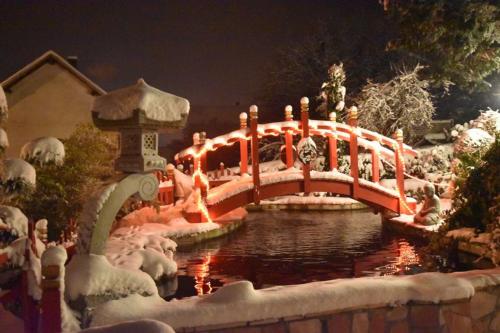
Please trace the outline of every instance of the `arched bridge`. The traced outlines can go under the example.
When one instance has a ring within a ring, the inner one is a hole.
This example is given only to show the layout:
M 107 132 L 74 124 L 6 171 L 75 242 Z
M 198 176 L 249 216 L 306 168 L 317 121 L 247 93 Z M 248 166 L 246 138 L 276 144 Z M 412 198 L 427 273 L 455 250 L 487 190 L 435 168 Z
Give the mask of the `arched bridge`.
M 258 111 L 256 106 L 250 107 L 250 126 L 247 127 L 247 113 L 240 114 L 240 129 L 212 139 L 194 136 L 194 145 L 176 154 L 176 163 L 183 163 L 189 161 L 193 166 L 192 174 L 195 189 L 199 194 L 196 199 L 195 209 L 191 208 L 184 212 L 190 222 L 201 222 L 215 219 L 235 209 L 267 198 L 303 192 L 331 192 L 355 199 L 379 210 L 387 210 L 400 214 L 412 214 L 415 207 L 415 202 L 406 198 L 404 191 L 404 155 L 416 156 L 416 151 L 404 143 L 402 132 L 398 130 L 393 139 L 365 129 L 357 127 L 357 111 L 354 107 L 350 110 L 348 124 L 336 122 L 334 112 L 330 116 L 330 120 L 309 120 L 308 98 L 301 98 L 301 121 L 293 121 L 291 106 L 285 108 L 285 121 L 258 125 Z M 207 154 L 224 146 L 232 145 L 238 143 L 240 147 L 240 174 L 217 186 L 207 178 Z M 306 147 L 309 136 L 320 136 L 328 138 L 329 154 L 329 171 L 321 172 L 311 170 L 309 156 L 299 148 L 299 155 L 303 163 L 301 168 L 294 168 L 295 149 L 292 138 L 298 134 L 302 137 L 298 146 Z M 260 171 L 258 147 L 261 137 L 284 135 L 285 141 L 286 171 L 264 172 Z M 388 189 L 379 184 L 380 176 L 380 158 L 393 161 L 395 167 L 397 190 Z M 340 140 L 348 142 L 351 165 L 349 176 L 337 171 L 337 143 Z M 372 176 L 370 180 L 360 179 L 358 163 L 359 146 L 363 147 L 371 153 Z M 251 170 L 248 167 L 248 147 L 250 141 Z

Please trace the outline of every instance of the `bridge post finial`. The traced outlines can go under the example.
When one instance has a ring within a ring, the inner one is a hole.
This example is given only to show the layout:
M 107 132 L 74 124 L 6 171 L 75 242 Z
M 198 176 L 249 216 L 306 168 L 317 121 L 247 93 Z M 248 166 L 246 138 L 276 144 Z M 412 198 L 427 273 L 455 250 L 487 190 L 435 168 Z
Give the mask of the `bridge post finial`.
M 204 145 L 206 141 L 206 133 L 207 132 L 203 131 L 199 133 L 199 140 L 201 145 Z
M 240 124 L 240 128 L 243 129 L 247 128 L 247 121 L 248 117 L 247 113 L 243 112 L 239 115 Z
M 287 105 L 285 108 L 285 120 L 288 121 L 292 121 L 293 119 L 293 107 L 291 105 Z
M 329 120 L 333 122 L 336 122 L 336 112 L 330 112 L 329 116 Z
M 199 132 L 195 132 L 193 135 L 193 145 L 199 145 L 200 143 L 200 134 Z
M 352 106 L 349 110 L 349 125 L 353 127 L 356 127 L 357 125 L 358 113 L 358 109 L 356 106 Z
M 397 129 L 394 134 L 394 136 L 395 140 L 399 142 L 403 142 L 403 130 L 401 129 Z
M 258 119 L 258 107 L 255 105 L 251 105 L 249 109 L 250 117 L 251 121 L 253 119 Z

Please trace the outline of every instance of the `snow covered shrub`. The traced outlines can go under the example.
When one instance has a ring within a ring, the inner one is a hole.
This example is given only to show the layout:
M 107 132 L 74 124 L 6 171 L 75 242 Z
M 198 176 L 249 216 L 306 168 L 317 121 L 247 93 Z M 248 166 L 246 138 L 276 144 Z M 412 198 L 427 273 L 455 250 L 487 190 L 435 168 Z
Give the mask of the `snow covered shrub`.
M 395 132 L 399 128 L 403 130 L 405 141 L 410 144 L 417 142 L 421 137 L 420 133 L 431 127 L 430 124 L 435 111 L 431 94 L 428 92 L 429 82 L 419 78 L 418 73 L 424 67 L 420 66 L 416 66 L 412 71 L 404 71 L 386 83 L 375 83 L 369 82 L 363 88 L 357 99 L 359 110 L 359 126 L 375 131 L 387 136 L 391 137 Z
M 56 138 L 52 137 L 42 137 L 31 141 L 27 143 L 22 147 L 21 152 L 21 158 L 33 164 L 41 164 L 41 165 L 49 163 L 61 164 L 64 162 L 65 152 L 64 146 L 62 142 Z
M 470 129 L 476 128 L 482 130 L 486 132 L 493 137 L 497 136 L 500 131 L 500 112 L 497 110 L 493 110 L 489 108 L 485 111 L 480 109 L 480 116 L 473 120 L 467 123 L 461 124 L 457 124 L 452 128 L 451 133 L 451 137 L 453 141 L 454 141 L 460 138 Z
M 431 148 L 423 149 L 419 149 L 419 156 L 405 161 L 407 172 L 413 176 L 423 179 L 428 179 L 436 175 L 442 175 L 451 171 L 451 164 L 453 157 L 451 149 L 447 146 L 440 145 L 442 146 L 435 146 Z
M 457 175 L 455 191 L 450 215 L 448 219 L 450 228 L 471 227 L 481 230 L 490 232 L 499 227 L 498 223 L 500 202 L 500 138 L 496 138 L 496 140 L 484 155 L 477 151 L 470 153 L 463 153 L 458 156 L 460 162 L 457 168 Z
M 484 130 L 479 128 L 470 128 L 472 129 L 465 130 L 459 138 L 455 141 L 455 145 L 454 150 L 455 150 L 455 154 L 470 153 L 477 151 L 486 151 L 494 141 L 494 137 Z
M 3 172 L 0 181 L 0 196 L 2 201 L 13 203 L 21 196 L 31 194 L 35 188 L 36 182 L 36 171 L 30 164 L 20 159 L 13 158 L 15 159 L 5 159 L 2 163 Z
M 103 182 L 114 174 L 113 164 L 117 151 L 117 144 L 113 136 L 103 133 L 92 125 L 80 125 L 64 143 L 66 152 L 64 164 L 48 163 L 36 165 L 37 177 L 37 186 L 34 193 L 25 196 L 20 204 L 27 215 L 36 220 L 44 218 L 48 220 L 48 240 L 57 240 L 71 219 L 76 219 L 79 214 L 84 203 L 95 189 Z
M 480 110 L 480 116 L 471 122 L 472 127 L 476 128 L 480 128 L 486 131 L 492 136 L 496 136 L 497 133 L 500 132 L 500 114 L 499 110 L 493 110 L 488 107 L 486 111 Z

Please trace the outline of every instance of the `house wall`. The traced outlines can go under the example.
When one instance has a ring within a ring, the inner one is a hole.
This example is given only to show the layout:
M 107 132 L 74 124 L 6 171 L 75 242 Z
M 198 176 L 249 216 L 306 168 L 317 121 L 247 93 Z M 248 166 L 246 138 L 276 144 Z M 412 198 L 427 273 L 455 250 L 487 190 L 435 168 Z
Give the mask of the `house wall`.
M 73 75 L 56 63 L 46 63 L 36 70 L 7 89 L 6 94 L 9 107 L 9 117 L 5 126 L 9 136 L 10 146 L 6 151 L 7 157 L 18 157 L 22 146 L 30 140 L 43 136 L 51 136 L 59 138 L 67 138 L 79 123 L 92 123 L 90 110 L 95 97 L 91 93 L 90 88 Z

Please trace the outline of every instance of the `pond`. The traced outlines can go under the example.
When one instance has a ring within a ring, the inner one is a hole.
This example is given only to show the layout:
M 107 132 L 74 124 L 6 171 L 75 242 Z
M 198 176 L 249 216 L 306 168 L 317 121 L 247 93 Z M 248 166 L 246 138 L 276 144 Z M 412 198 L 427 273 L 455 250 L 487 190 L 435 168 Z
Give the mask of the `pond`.
M 244 279 L 252 281 L 256 289 L 277 285 L 297 284 L 331 279 L 368 276 L 414 274 L 424 271 L 422 261 L 422 249 L 425 244 L 386 232 L 382 229 L 381 217 L 368 210 L 354 211 L 272 211 L 250 212 L 244 225 L 232 234 L 186 249 L 179 249 L 175 256 L 179 266 L 177 279 L 164 296 L 168 299 L 211 293 L 227 283 Z

